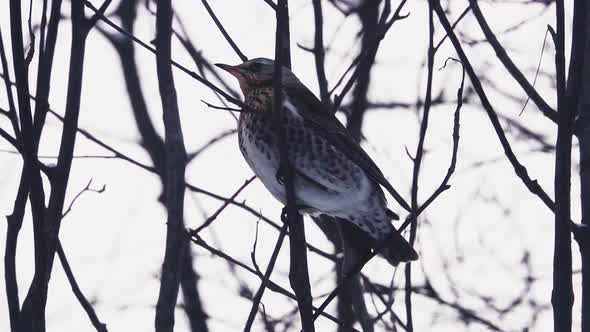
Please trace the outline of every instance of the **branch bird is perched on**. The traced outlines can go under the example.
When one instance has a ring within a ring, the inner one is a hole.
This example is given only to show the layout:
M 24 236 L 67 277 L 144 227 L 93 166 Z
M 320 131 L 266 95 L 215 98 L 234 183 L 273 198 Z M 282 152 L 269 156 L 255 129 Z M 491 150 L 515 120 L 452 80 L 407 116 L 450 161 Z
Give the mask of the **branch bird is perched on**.
M 326 215 L 351 222 L 369 235 L 375 244 L 395 232 L 381 253 L 392 265 L 417 259 L 418 255 L 406 240 L 396 232 L 391 223 L 391 219 L 398 219 L 397 215 L 388 209 L 382 186 L 395 196 L 397 193 L 365 151 L 354 141 L 345 128 L 337 119 L 297 78 L 288 68 L 282 67 L 283 119 L 289 157 L 295 174 L 294 185 L 297 206 L 301 212 L 315 216 Z M 272 111 L 274 62 L 270 59 L 256 58 L 236 66 L 215 64 L 235 76 L 245 97 L 245 103 L 251 111 L 240 113 L 238 128 L 240 150 L 250 167 L 275 198 L 286 205 L 286 190 L 280 180 L 280 154 L 276 132 L 274 128 Z

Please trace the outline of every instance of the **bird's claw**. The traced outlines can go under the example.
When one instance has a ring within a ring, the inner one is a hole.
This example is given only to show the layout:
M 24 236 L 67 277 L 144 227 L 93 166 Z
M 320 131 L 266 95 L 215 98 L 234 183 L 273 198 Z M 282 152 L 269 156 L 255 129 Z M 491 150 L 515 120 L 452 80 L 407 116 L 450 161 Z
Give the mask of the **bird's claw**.
M 288 210 L 287 206 L 284 206 L 281 213 L 281 220 L 283 223 L 287 223 L 288 219 Z
M 281 221 L 285 223 L 288 222 L 289 214 L 289 210 L 287 206 L 284 206 L 281 213 Z M 299 214 L 300 214 L 302 210 L 306 210 L 310 208 L 309 207 L 305 205 L 300 204 L 296 204 L 294 213 Z

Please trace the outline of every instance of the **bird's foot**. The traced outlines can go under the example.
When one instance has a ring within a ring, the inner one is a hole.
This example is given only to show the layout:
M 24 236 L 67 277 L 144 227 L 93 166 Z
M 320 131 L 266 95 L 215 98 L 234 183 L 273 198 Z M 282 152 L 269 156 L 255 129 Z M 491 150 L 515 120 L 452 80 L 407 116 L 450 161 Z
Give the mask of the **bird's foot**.
M 283 223 L 287 223 L 288 219 L 288 210 L 287 206 L 284 206 L 281 213 L 281 220 Z
M 281 213 L 281 221 L 285 223 L 289 222 L 288 221 L 289 215 L 289 210 L 287 206 L 284 206 Z M 296 213 L 300 213 L 301 210 L 309 209 L 309 207 L 308 206 L 296 204 L 295 207 L 295 211 Z

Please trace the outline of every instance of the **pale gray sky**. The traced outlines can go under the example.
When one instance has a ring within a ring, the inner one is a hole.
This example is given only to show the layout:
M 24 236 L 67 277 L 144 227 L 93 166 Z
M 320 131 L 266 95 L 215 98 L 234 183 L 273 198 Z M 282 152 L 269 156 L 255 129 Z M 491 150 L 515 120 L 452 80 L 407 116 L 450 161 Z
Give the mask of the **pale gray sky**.
M 482 305 L 473 294 L 491 295 L 500 307 L 521 291 L 524 269 L 521 263 L 523 249 L 530 250 L 533 273 L 539 279 L 529 297 L 543 304 L 550 304 L 553 214 L 516 178 L 482 109 L 467 105 L 462 110 L 459 162 L 449 190 L 430 207 L 420 222 L 417 248 L 421 256 L 413 278 L 419 283 L 424 269 L 443 298 L 454 298 L 450 280 L 458 285 L 461 303 L 477 311 Z M 106 191 L 100 195 L 88 193 L 81 197 L 63 224 L 60 237 L 82 290 L 95 304 L 96 313 L 111 331 L 151 331 L 159 284 L 157 276 L 164 255 L 166 210 L 156 201 L 161 188 L 156 177 L 124 161 L 108 159 L 76 159 L 72 170 L 67 202 L 90 180 L 98 187 L 106 184 Z M 138 145 L 138 138 L 116 53 L 97 31 L 90 33 L 86 54 L 80 126 L 129 155 L 146 163 L 150 160 Z M 424 96 L 425 72 L 420 69 L 427 56 L 427 7 L 424 1 L 409 1 L 402 13 L 411 13 L 408 18 L 395 24 L 381 45 L 374 70 L 370 93 L 371 100 L 415 102 L 418 95 Z M 367 140 L 363 145 L 393 184 L 409 199 L 412 165 L 404 149 L 415 151 L 419 125 L 415 111 L 395 109 L 368 112 L 363 130 Z M 252 302 L 237 296 L 238 287 L 225 262 L 194 246 L 196 269 L 202 278 L 199 284 L 211 332 L 239 331 L 246 320 Z M 244 53 L 250 58 L 274 55 L 274 12 L 261 0 L 210 0 L 211 6 Z M 208 109 L 200 100 L 219 104 L 212 92 L 179 70 L 174 72 L 187 151 L 194 151 L 218 134 L 237 125 L 229 113 Z M 224 140 L 187 166 L 187 182 L 228 197 L 252 174 L 239 152 L 235 135 Z M 541 116 L 532 102 L 519 118 L 525 95 L 500 66 L 489 46 L 482 44 L 469 50 L 470 57 L 480 72 L 487 67 L 494 83 L 521 99 L 517 104 L 488 88 L 495 109 L 546 135 L 554 142 L 555 126 Z M 445 176 L 451 152 L 452 113 L 456 105 L 450 104 L 433 108 L 421 175 L 420 198 L 425 199 Z M 230 206 L 203 236 L 209 243 L 249 265 L 257 218 Z M 196 46 L 212 62 L 239 63 L 239 59 L 230 49 L 199 1 L 174 1 L 174 6 Z M 359 25 L 356 17 L 345 18 L 325 1 L 325 40 L 331 42 L 326 62 L 329 85 L 333 85 L 352 59 L 360 43 L 354 41 Z M 59 263 L 52 273 L 47 309 L 47 331 L 90 331 L 94 330 L 72 293 Z M 313 56 L 297 47 L 296 43 L 313 46 L 313 11 L 310 0 L 294 0 L 290 2 L 293 70 L 304 83 L 317 92 Z M 517 64 L 526 68 L 525 75 L 532 81 L 547 24 L 553 24 L 553 6 L 523 29 L 500 37 Z M 437 331 L 487 331 L 476 323 L 467 329 L 459 328 L 456 313 L 416 294 L 414 301 L 416 331 L 428 331 L 434 322 Z M 50 102 L 52 108 L 63 114 L 68 72 L 70 21 L 64 21 L 60 27 Z M 553 195 L 553 155 L 529 151 L 537 146 L 511 138 L 515 150 L 531 176 Z M 161 132 L 161 108 L 155 70 L 155 56 L 138 46 L 136 51 L 144 93 L 152 116 Z M 542 6 L 482 3 L 482 9 L 496 32 L 542 12 Z M 0 215 L 10 214 L 20 171 L 20 157 L 0 152 Z M 20 295 L 23 299 L 33 274 L 32 229 L 28 215 L 20 233 L 17 262 Z M 256 180 L 238 198 L 277 222 L 281 207 Z M 309 253 L 313 296 L 328 293 L 334 286 L 330 262 Z M 202 195 L 186 193 L 186 224 L 194 228 L 221 204 Z M 435 92 L 444 88 L 448 97 L 453 99 L 460 82 L 460 66 L 452 64 L 434 74 Z M 260 222 L 257 260 L 264 268 L 279 233 Z M 49 116 L 41 148 L 42 155 L 56 155 L 62 126 Z M 508 330 L 526 324 L 532 314 L 523 308 L 501 319 L 486 311 L 478 312 Z M 271 317 L 279 317 L 293 308 L 292 301 L 268 291 L 262 301 Z M 136 24 L 136 35 L 144 41 L 153 40 L 155 19 L 142 6 Z M 376 280 L 388 283 L 393 271 L 383 260 L 374 260 L 362 271 Z M 285 243 L 272 279 L 288 288 L 288 249 Z M 329 251 L 331 246 L 313 223 L 305 223 L 308 241 Z M 109 154 L 80 136 L 76 146 L 76 155 Z M 0 27 L 9 50 L 8 2 L 0 3 Z M 469 15 L 459 27 L 470 38 L 483 38 L 475 22 Z M 542 76 L 537 83 L 539 91 L 552 104 L 556 103 L 551 84 Z M 193 65 L 186 52 L 175 41 L 172 57 L 192 70 Z M 552 323 L 551 312 L 546 310 L 531 331 L 550 331 Z M 448 42 L 438 53 L 434 67 L 440 68 L 448 56 L 456 56 Z M 542 65 L 543 70 L 553 73 L 553 49 L 548 41 Z M 7 305 L 0 305 L 0 331 L 9 331 Z M 572 181 L 574 195 L 573 216 L 579 218 L 578 180 L 576 175 Z M 240 278 L 256 290 L 260 280 L 238 269 Z M 177 331 L 189 331 L 183 310 L 177 310 Z M 334 331 L 335 324 L 319 318 L 316 331 Z M 464 9 L 466 1 L 453 1 L 454 18 Z M 400 292 L 393 308 L 403 316 L 403 296 Z M 5 243 L 5 223 L 0 221 L 0 243 Z M 579 301 L 574 306 L 574 323 L 579 325 Z M 496 159 L 482 167 L 470 167 L 476 162 Z M 579 264 L 577 245 L 573 247 L 575 269 Z M 404 273 L 397 272 L 394 281 L 401 285 Z M 441 274 L 443 264 L 449 264 L 450 275 Z M 6 107 L 5 94 L 0 92 L 0 107 Z M 5 299 L 5 286 L 1 281 L 0 298 Z M 391 200 L 391 207 L 398 213 L 403 211 Z M 7 128 L 8 121 L 0 117 L 0 126 Z M 577 291 L 580 287 L 577 275 L 573 280 Z M 436 41 L 443 35 L 437 25 Z M 3 140 L 0 149 L 10 148 Z

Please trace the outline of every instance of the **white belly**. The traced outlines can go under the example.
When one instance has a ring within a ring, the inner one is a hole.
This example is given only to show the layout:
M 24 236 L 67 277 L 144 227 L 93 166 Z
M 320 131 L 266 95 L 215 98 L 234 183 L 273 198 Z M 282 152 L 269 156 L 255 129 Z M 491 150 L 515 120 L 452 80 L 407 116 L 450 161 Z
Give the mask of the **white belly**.
M 338 191 L 331 188 L 321 187 L 305 178 L 300 176 L 295 176 L 294 180 L 296 201 L 297 205 L 307 207 L 300 212 L 314 215 L 325 214 L 336 217 L 347 218 L 352 214 L 356 214 L 365 206 L 364 202 L 369 198 L 373 189 L 371 183 L 368 178 L 363 177 L 354 188 L 346 188 L 346 191 Z M 286 196 L 284 184 L 279 183 L 276 176 L 279 169 L 279 162 L 277 154 L 270 151 L 267 152 L 267 147 L 261 148 L 249 140 L 243 139 L 240 146 L 242 153 L 252 170 L 271 194 L 284 205 L 286 204 Z
M 290 103 L 285 109 L 292 112 L 284 112 L 291 128 L 286 128 L 287 140 L 289 147 L 291 164 L 295 169 L 294 185 L 295 189 L 296 204 L 309 208 L 301 212 L 313 214 L 325 214 L 345 218 L 352 214 L 357 214 L 368 207 L 366 203 L 375 192 L 374 184 L 366 175 L 362 169 L 351 161 L 340 151 L 325 141 L 323 146 L 318 143 L 322 138 L 314 135 L 311 129 L 303 127 L 292 130 L 301 119 L 292 109 Z M 239 135 L 240 149 L 248 164 L 270 193 L 283 204 L 286 204 L 286 198 L 285 187 L 277 179 L 280 158 L 278 149 L 273 143 L 270 117 L 262 117 L 251 114 L 242 114 L 240 118 Z M 348 167 L 341 167 L 337 170 L 333 170 L 334 165 L 346 165 Z
M 250 167 L 258 178 L 272 195 L 282 203 L 286 205 L 286 196 L 284 188 L 278 181 L 276 176 L 279 169 L 279 161 L 274 155 L 272 151 L 263 151 L 248 139 L 241 140 L 240 148 L 243 155 Z

